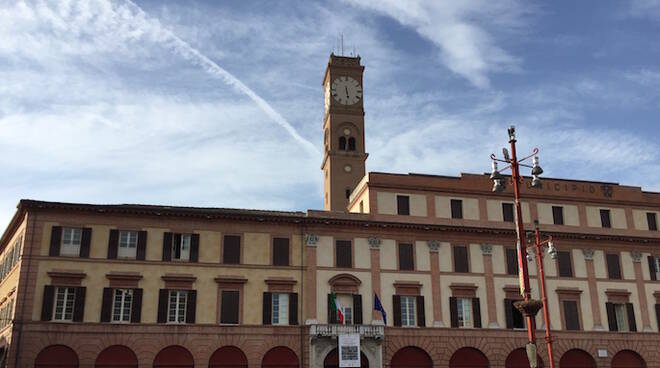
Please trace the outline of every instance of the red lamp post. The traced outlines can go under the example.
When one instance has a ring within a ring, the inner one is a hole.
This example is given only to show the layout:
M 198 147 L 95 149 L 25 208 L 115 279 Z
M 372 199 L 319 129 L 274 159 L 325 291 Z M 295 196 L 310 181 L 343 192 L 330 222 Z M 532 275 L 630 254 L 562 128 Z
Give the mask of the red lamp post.
M 504 178 L 497 169 L 497 162 L 502 162 L 509 165 L 502 170 L 511 169 L 511 181 L 513 188 L 515 203 L 516 215 L 517 249 L 519 271 L 519 278 L 521 293 L 524 297 L 524 301 L 516 303 L 516 307 L 520 309 L 527 321 L 528 333 L 528 341 L 526 349 L 531 368 L 537 368 L 537 362 L 535 330 L 535 315 L 542 306 L 542 302 L 532 299 L 526 256 L 525 235 L 523 224 L 520 200 L 520 192 L 519 187 L 523 180 L 520 174 L 520 166 L 528 167 L 532 169 L 532 176 L 531 187 L 536 188 L 542 187 L 539 176 L 543 171 L 538 164 L 538 148 L 534 148 L 533 153 L 519 160 L 517 159 L 515 129 L 512 125 L 508 130 L 509 140 L 511 151 L 511 156 L 510 158 L 507 150 L 503 149 L 504 160 L 499 159 L 493 154 L 491 154 L 493 172 L 490 177 L 494 181 L 493 192 L 500 192 L 504 190 L 506 186 Z M 533 156 L 533 165 L 524 164 L 523 162 Z
M 535 222 L 535 243 L 538 268 L 539 272 L 539 276 L 541 283 L 541 291 L 543 307 L 543 314 L 545 326 L 545 336 L 550 366 L 550 368 L 554 368 L 554 362 L 552 348 L 552 340 L 550 328 L 550 321 L 547 302 L 546 287 L 543 265 L 543 246 L 547 244 L 548 248 L 548 253 L 552 259 L 556 259 L 557 255 L 557 252 L 553 244 L 551 236 L 541 242 L 540 237 L 539 224 L 537 219 Z

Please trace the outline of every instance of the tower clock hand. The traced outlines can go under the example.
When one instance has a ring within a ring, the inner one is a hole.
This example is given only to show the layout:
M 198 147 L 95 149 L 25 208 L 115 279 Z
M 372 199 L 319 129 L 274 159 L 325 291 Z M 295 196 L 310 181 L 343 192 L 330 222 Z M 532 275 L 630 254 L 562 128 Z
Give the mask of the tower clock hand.
M 347 99 L 349 99 L 349 93 L 346 85 L 345 87 L 346 95 Z

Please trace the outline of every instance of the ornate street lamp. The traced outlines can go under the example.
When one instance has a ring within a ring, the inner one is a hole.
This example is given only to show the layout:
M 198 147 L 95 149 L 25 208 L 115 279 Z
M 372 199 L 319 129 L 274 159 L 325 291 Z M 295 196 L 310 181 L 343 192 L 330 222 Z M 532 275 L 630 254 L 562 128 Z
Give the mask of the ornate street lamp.
M 538 159 L 538 148 L 534 148 L 532 154 L 518 160 L 516 149 L 515 127 L 511 126 L 508 130 L 509 140 L 511 151 L 511 157 L 505 147 L 503 151 L 503 159 L 499 159 L 491 153 L 492 171 L 490 177 L 494 184 L 492 188 L 493 192 L 503 192 L 506 187 L 506 181 L 497 168 L 497 162 L 501 162 L 507 165 L 503 170 L 511 169 L 511 181 L 515 202 L 516 215 L 517 249 L 520 287 L 524 300 L 515 304 L 521 311 L 527 321 L 528 335 L 528 341 L 526 348 L 531 368 L 537 367 L 535 332 L 535 325 L 534 320 L 536 313 L 543 307 L 543 301 L 532 300 L 527 262 L 525 262 L 527 254 L 524 238 L 525 234 L 523 225 L 519 186 L 523 183 L 523 178 L 520 174 L 520 166 L 531 168 L 532 179 L 530 184 L 531 188 L 541 188 L 542 184 L 539 177 L 543 172 Z M 533 157 L 532 165 L 522 163 Z M 551 368 L 553 363 L 551 358 Z

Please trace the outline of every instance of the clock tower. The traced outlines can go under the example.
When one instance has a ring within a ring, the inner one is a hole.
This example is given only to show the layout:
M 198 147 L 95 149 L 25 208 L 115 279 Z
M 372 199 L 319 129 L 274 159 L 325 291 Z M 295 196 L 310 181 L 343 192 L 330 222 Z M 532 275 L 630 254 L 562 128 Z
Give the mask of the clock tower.
M 323 123 L 324 145 L 324 155 L 321 167 L 324 177 L 324 210 L 346 211 L 349 203 L 349 196 L 356 186 L 365 175 L 365 162 L 368 155 L 365 151 L 363 93 L 362 85 L 364 67 L 360 63 L 360 57 L 337 56 L 331 53 L 323 81 L 325 104 Z

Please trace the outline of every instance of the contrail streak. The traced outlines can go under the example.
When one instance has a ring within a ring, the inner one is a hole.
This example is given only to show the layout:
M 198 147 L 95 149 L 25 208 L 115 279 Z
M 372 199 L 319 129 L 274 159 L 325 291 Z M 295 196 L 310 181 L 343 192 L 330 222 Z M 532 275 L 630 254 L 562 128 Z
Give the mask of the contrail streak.
M 245 94 L 251 99 L 272 119 L 283 128 L 297 141 L 302 144 L 304 148 L 314 155 L 321 153 L 315 145 L 300 135 L 291 124 L 266 101 L 250 88 L 233 75 L 186 42 L 177 36 L 172 31 L 161 26 L 159 21 L 151 17 L 136 4 L 130 0 L 126 0 L 138 13 L 138 14 L 146 19 L 151 18 L 159 27 L 158 31 L 168 38 L 162 41 L 170 45 L 174 51 L 187 60 L 201 67 L 208 73 L 222 80 L 239 91 Z

